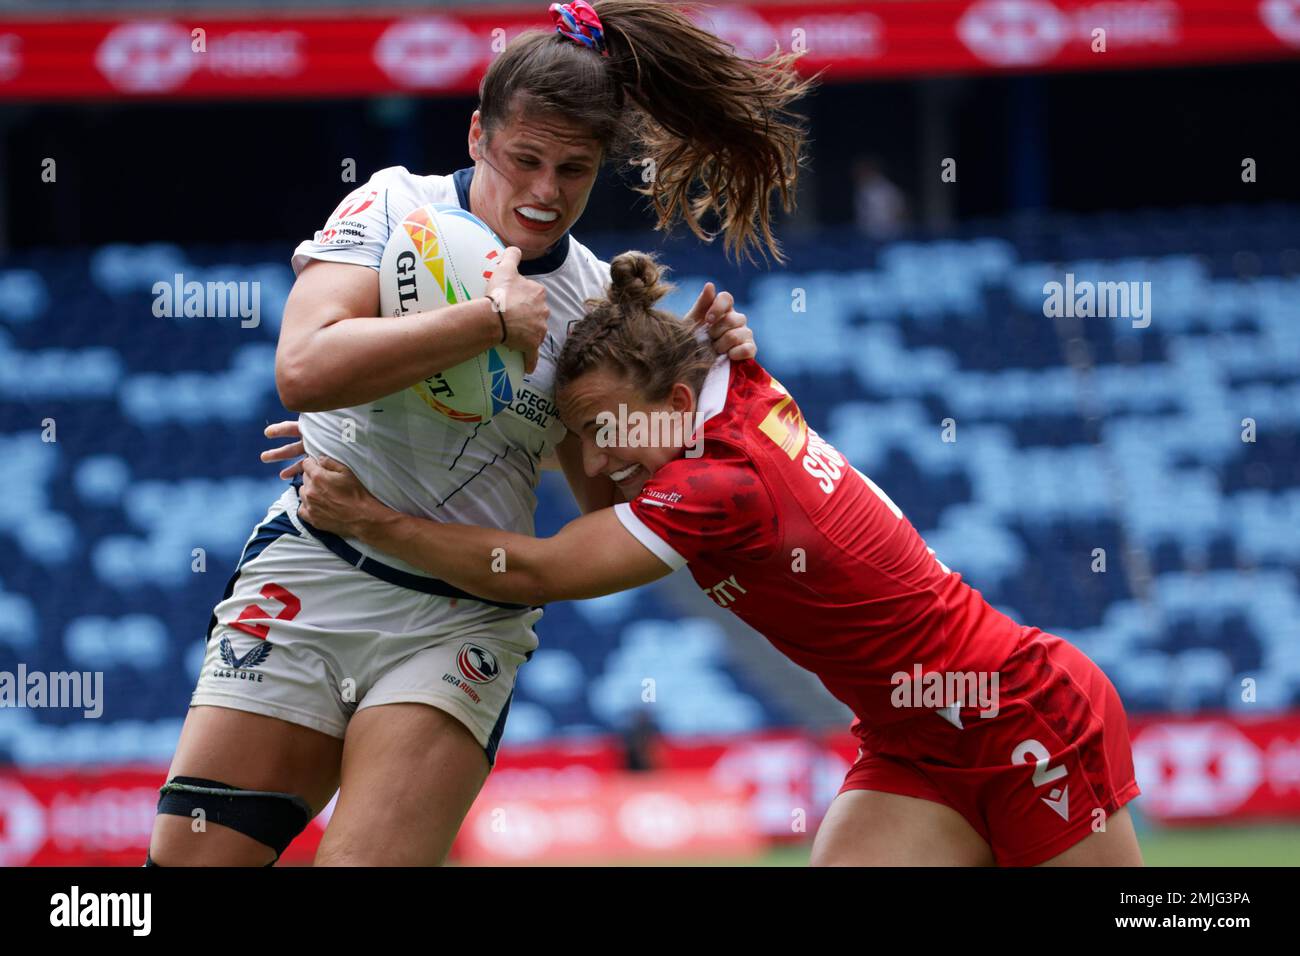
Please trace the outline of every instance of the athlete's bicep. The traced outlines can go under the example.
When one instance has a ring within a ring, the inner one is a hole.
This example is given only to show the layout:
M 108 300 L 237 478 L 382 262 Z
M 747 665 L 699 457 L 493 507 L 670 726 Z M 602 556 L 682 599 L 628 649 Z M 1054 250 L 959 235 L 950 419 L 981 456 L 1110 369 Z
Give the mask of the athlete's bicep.
M 574 520 L 545 542 L 545 592 L 548 600 L 580 599 L 597 597 L 646 584 L 668 575 L 673 569 L 624 527 L 612 508 L 605 508 Z
M 348 318 L 377 316 L 379 308 L 379 271 L 367 266 L 314 259 L 304 267 L 298 276 L 285 303 L 280 334 L 280 350 L 292 349 L 318 330 Z
M 299 274 L 286 300 L 276 353 L 275 370 L 277 388 L 286 407 L 299 410 L 305 406 L 305 393 L 317 386 L 324 370 L 322 356 L 313 351 L 314 340 L 322 330 L 346 319 L 377 316 L 379 308 L 379 282 L 377 270 L 363 265 L 313 260 Z

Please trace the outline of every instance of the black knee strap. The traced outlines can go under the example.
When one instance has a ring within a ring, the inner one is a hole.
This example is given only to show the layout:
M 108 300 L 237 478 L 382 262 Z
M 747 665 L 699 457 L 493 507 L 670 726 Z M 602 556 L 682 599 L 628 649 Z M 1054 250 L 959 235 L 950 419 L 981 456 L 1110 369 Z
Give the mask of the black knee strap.
M 275 850 L 277 860 L 293 839 L 305 829 L 314 815 L 305 801 L 295 795 L 242 789 L 219 782 L 200 778 L 178 776 L 171 779 L 161 788 L 157 812 L 192 818 L 194 809 L 201 809 L 209 821 L 243 833 Z
M 151 855 L 147 849 L 146 856 L 146 860 L 142 867 L 161 867 L 161 865 L 152 860 Z M 277 855 L 277 860 L 273 860 L 265 865 L 266 868 L 273 867 L 278 859 Z

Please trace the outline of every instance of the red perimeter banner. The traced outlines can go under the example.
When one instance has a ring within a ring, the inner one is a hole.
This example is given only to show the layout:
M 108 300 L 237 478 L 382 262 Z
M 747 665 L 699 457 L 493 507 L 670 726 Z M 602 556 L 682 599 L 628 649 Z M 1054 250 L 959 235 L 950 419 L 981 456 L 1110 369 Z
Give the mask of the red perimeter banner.
M 545 2 L 519 9 L 476 9 L 409 15 L 196 14 L 71 21 L 47 15 L 0 21 L 0 99 L 343 96 L 403 93 L 473 94 L 486 67 L 510 39 L 527 29 L 550 28 Z M 1279 59 L 1300 55 L 1300 0 L 918 0 L 862 4 L 825 2 L 718 5 L 704 11 L 700 20 L 746 55 L 759 58 L 775 50 L 804 52 L 800 68 L 835 81 L 875 77 L 1011 71 L 1117 68 Z
M 780 731 L 711 740 L 661 741 L 654 754 L 659 770 L 634 775 L 623 771 L 617 741 L 602 737 L 579 743 L 503 748 L 497 765 L 465 823 L 453 854 L 469 864 L 645 861 L 703 856 L 735 859 L 758 853 L 771 839 L 810 839 L 854 758 L 857 741 L 846 732 L 818 736 Z M 1142 717 L 1131 720 L 1135 769 L 1143 794 L 1134 804 L 1139 814 L 1166 825 L 1300 819 L 1300 713 L 1249 719 L 1240 716 Z M 141 865 L 147 847 L 166 766 L 37 772 L 0 770 L 0 865 Z M 332 803 L 284 853 L 284 864 L 310 864 L 329 818 Z

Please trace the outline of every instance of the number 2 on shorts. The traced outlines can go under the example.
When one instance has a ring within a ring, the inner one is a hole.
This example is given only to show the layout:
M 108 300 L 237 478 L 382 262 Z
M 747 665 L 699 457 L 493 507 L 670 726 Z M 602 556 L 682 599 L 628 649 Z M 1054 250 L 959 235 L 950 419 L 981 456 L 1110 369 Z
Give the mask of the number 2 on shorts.
M 301 600 L 282 586 L 272 583 L 263 587 L 260 592 L 262 597 L 279 602 L 284 606 L 273 616 L 275 620 L 290 621 L 301 611 Z M 263 640 L 267 638 L 270 625 L 243 623 L 246 619 L 254 618 L 263 619 L 271 616 L 258 603 L 251 603 L 241 611 L 238 617 L 228 626 Z

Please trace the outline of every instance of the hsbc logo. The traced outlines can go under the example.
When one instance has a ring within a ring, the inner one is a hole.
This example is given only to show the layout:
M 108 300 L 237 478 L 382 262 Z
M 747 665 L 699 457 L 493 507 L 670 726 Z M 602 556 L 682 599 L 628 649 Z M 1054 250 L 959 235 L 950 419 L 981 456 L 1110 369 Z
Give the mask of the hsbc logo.
M 958 38 L 979 58 L 999 66 L 1018 66 L 1040 64 L 1054 57 L 1064 42 L 1068 31 L 1066 20 L 1054 5 L 1044 0 L 982 0 L 969 8 L 957 23 Z
M 21 866 L 31 859 L 44 844 L 46 837 L 45 811 L 43 806 L 22 787 L 13 781 L 0 779 L 0 867 L 10 867 Z
M 633 844 L 657 850 L 671 849 L 687 843 L 694 835 L 699 825 L 696 818 L 699 812 L 689 801 L 669 792 L 652 792 L 633 795 L 618 809 L 617 822 L 620 832 Z
M 303 35 L 294 31 L 232 31 L 207 38 L 202 49 L 196 49 L 194 35 L 183 26 L 170 22 L 146 21 L 121 24 L 110 32 L 96 52 L 96 67 L 116 89 L 132 93 L 160 93 L 172 91 L 182 86 L 201 68 L 218 76 L 236 78 L 289 77 L 301 72 L 305 65 Z
M 453 83 L 478 64 L 487 55 L 487 43 L 458 21 L 444 16 L 397 21 L 381 35 L 374 49 L 375 62 L 395 83 L 410 88 L 439 88 Z
M 191 49 L 191 36 L 189 31 L 173 22 L 129 22 L 113 29 L 101 44 L 96 54 L 96 66 L 115 88 L 131 93 L 153 93 L 173 90 L 186 81 L 198 65 L 198 59 Z
M 1262 0 L 1259 6 L 1259 16 L 1263 23 L 1281 40 L 1289 45 L 1300 46 L 1300 0 Z
M 1063 11 L 1047 0 L 981 0 L 969 8 L 957 23 L 958 38 L 980 59 L 1000 67 L 1018 67 L 1040 65 L 1054 59 L 1067 44 L 1079 50 L 1089 51 L 1094 29 L 1104 28 L 1113 47 L 1173 46 L 1181 42 L 1181 7 L 1173 0 L 1108 0 Z
M 1267 776 L 1264 755 L 1256 745 L 1230 724 L 1219 721 L 1193 724 L 1156 724 L 1145 729 L 1133 742 L 1135 772 L 1149 807 L 1154 814 L 1167 818 L 1212 817 L 1231 813 L 1251 797 Z
M 15 34 L 0 35 L 0 82 L 6 82 L 14 78 L 20 72 L 22 65 L 22 48 L 21 37 Z
M 883 55 L 885 51 L 885 29 L 883 21 L 874 14 L 863 12 L 844 15 L 833 14 L 801 17 L 796 20 L 782 21 L 780 33 L 794 38 L 794 30 L 800 28 L 805 29 L 807 49 L 816 51 L 820 56 L 845 56 L 873 58 Z
M 777 32 L 771 24 L 761 16 L 740 6 L 716 6 L 702 11 L 693 17 L 697 24 L 733 46 L 740 55 L 754 59 L 759 59 L 769 56 L 780 44 Z

